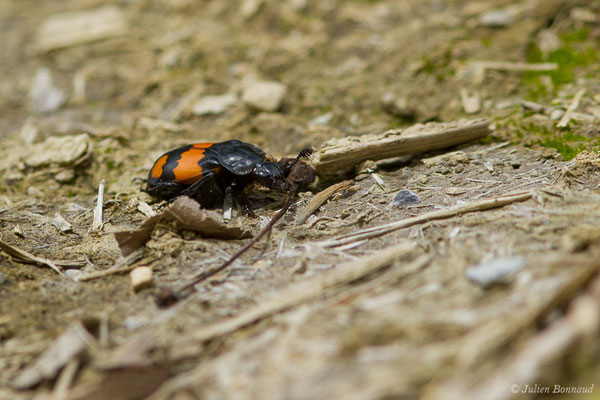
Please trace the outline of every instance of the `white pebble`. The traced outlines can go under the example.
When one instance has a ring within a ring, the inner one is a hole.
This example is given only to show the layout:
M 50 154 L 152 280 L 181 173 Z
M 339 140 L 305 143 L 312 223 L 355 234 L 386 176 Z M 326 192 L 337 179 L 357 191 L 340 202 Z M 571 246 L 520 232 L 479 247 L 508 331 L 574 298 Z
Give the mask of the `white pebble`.
M 134 268 L 130 273 L 131 285 L 134 292 L 136 292 L 140 290 L 151 286 L 153 279 L 153 273 L 151 268 L 144 266 Z
M 252 108 L 263 111 L 273 112 L 280 108 L 287 91 L 286 85 L 273 81 L 256 81 L 248 85 L 244 91 L 242 98 L 245 104 Z

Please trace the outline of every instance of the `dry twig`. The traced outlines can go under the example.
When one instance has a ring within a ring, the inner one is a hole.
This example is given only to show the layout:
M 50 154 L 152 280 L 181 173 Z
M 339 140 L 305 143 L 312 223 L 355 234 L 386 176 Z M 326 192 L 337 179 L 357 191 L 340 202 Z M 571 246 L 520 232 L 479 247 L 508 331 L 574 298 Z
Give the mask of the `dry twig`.
M 524 343 L 518 351 L 502 363 L 484 380 L 474 383 L 463 374 L 433 389 L 425 398 L 446 399 L 481 398 L 500 400 L 509 399 L 515 396 L 511 389 L 516 390 L 525 389 L 525 385 L 533 385 L 543 380 L 545 371 L 552 365 L 555 371 L 555 363 L 569 353 L 573 345 L 587 338 L 595 338 L 600 328 L 600 277 L 596 277 L 591 283 L 587 292 L 574 300 L 565 316 L 557 320 L 551 325 Z M 476 349 L 480 344 L 484 345 L 483 353 L 489 354 L 490 347 L 487 341 L 491 341 L 495 350 L 507 342 L 494 333 L 498 330 L 506 339 L 519 333 L 539 319 L 541 310 L 548 311 L 556 306 L 559 299 L 564 301 L 565 295 L 572 296 L 574 292 L 587 284 L 600 267 L 597 261 L 590 262 L 570 281 L 565 284 L 565 289 L 557 292 L 557 296 L 552 296 L 533 310 L 513 320 L 504 318 L 475 332 L 478 340 L 470 335 L 465 338 L 465 349 L 469 348 L 478 353 Z M 486 355 L 481 353 L 477 358 L 468 357 L 473 362 Z M 564 264 L 569 264 L 568 260 L 563 260 Z M 486 340 L 483 336 L 492 336 Z M 506 326 L 507 321 L 512 322 Z M 571 260 L 571 264 L 577 263 Z
M 563 128 L 567 127 L 569 123 L 573 116 L 573 113 L 576 111 L 580 104 L 581 99 L 585 93 L 587 89 L 582 88 L 575 94 L 567 109 L 561 119 L 556 126 L 559 128 Z
M 52 269 L 60 275 L 64 275 L 61 271 L 57 266 L 55 262 L 46 258 L 36 256 L 26 251 L 11 245 L 1 240 L 0 241 L 0 249 L 10 256 L 14 261 L 27 264 L 33 264 L 42 266 L 46 266 Z
M 79 281 L 86 281 L 107 276 L 120 273 L 128 272 L 135 267 L 134 263 L 142 257 L 144 250 L 145 249 L 141 248 L 120 259 L 114 266 L 107 270 L 100 271 L 88 273 L 81 276 L 76 279 Z
M 105 181 L 106 180 L 102 179 L 99 185 L 98 192 L 97 204 L 94 210 L 94 216 L 92 226 L 92 230 L 97 230 L 101 228 L 102 224 L 103 202 L 104 189 L 105 185 Z
M 522 192 L 483 200 L 475 201 L 467 204 L 455 206 L 444 210 L 440 210 L 427 213 L 414 217 L 374 227 L 363 229 L 352 233 L 316 243 L 324 247 L 336 247 L 355 242 L 376 237 L 404 228 L 434 220 L 443 219 L 466 213 L 491 209 L 518 202 L 526 201 L 532 197 L 532 192 Z
M 412 251 L 412 246 L 407 243 L 402 243 L 393 247 L 383 250 L 376 254 L 340 265 L 334 270 L 318 278 L 296 284 L 282 291 L 271 300 L 266 301 L 234 317 L 208 326 L 196 332 L 192 336 L 180 339 L 178 344 L 185 345 L 189 343 L 204 342 L 233 332 L 248 325 L 298 305 L 320 297 L 328 290 L 344 285 L 373 273 L 389 265 L 399 258 L 408 254 Z
M 344 190 L 348 188 L 352 185 L 352 181 L 348 180 L 330 186 L 317 194 L 312 198 L 307 206 L 302 210 L 298 214 L 297 218 L 296 225 L 300 225 L 304 224 L 309 217 L 322 205 L 331 197 L 336 193 L 340 191 Z
M 516 62 L 494 61 L 478 61 L 474 63 L 484 70 L 496 70 L 516 72 L 520 72 L 535 71 L 539 72 L 548 71 L 553 71 L 558 69 L 558 63 L 528 63 Z

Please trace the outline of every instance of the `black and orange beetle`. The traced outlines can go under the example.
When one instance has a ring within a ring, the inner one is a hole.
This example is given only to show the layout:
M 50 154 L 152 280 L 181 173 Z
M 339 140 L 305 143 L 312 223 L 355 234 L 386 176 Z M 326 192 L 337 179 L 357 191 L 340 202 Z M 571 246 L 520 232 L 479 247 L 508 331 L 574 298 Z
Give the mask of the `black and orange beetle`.
M 268 156 L 257 146 L 237 140 L 229 140 L 217 143 L 199 143 L 183 146 L 170 151 L 158 158 L 150 170 L 147 181 L 147 186 L 143 191 L 161 199 L 170 200 L 182 195 L 186 195 L 195 199 L 206 208 L 221 205 L 226 192 L 230 187 L 233 195 L 240 199 L 240 195 L 244 188 L 255 181 L 268 188 L 284 192 L 289 190 L 290 184 L 287 179 L 293 163 L 286 159 L 278 161 Z M 309 176 L 303 179 L 308 182 L 300 186 L 308 186 L 314 179 L 314 170 L 307 166 Z M 310 150 L 302 150 L 295 161 L 310 154 Z

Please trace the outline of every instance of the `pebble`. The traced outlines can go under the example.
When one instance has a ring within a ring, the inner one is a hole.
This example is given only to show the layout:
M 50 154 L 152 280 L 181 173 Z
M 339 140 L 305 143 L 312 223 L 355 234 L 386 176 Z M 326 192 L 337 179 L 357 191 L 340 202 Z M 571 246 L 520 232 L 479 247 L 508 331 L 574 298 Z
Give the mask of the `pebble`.
M 136 292 L 140 290 L 152 286 L 153 274 L 151 267 L 141 266 L 133 269 L 130 273 L 131 286 L 134 292 Z
M 33 144 L 37 139 L 39 135 L 39 130 L 35 123 L 34 123 L 32 119 L 28 119 L 22 127 L 19 135 L 20 139 L 24 144 L 29 145 Z
M 72 225 L 68 221 L 64 219 L 61 214 L 57 212 L 51 220 L 52 225 L 54 226 L 62 232 L 67 232 L 72 231 Z
M 500 258 L 473 266 L 466 268 L 466 275 L 468 279 L 486 288 L 487 288 L 495 284 L 507 284 L 511 282 L 515 274 L 526 265 L 526 260 L 522 257 L 512 257 L 508 258 Z
M 67 183 L 73 181 L 75 178 L 75 171 L 72 169 L 64 169 L 54 175 L 54 178 L 57 182 L 62 183 Z
M 245 104 L 251 108 L 261 111 L 273 112 L 280 108 L 287 91 L 287 86 L 281 83 L 273 81 L 256 81 L 249 84 L 244 90 L 242 98 Z
M 411 119 L 415 119 L 417 116 L 417 112 L 415 108 L 410 106 L 406 97 L 397 97 L 393 92 L 386 92 L 382 97 L 381 102 L 383 107 L 385 111 L 392 115 L 403 118 Z
M 310 126 L 327 125 L 330 123 L 334 116 L 333 112 L 330 111 L 315 118 L 308 122 L 309 127 Z
M 205 96 L 201 98 L 193 104 L 192 109 L 192 113 L 199 116 L 203 115 L 218 114 L 225 112 L 228 108 L 236 103 L 238 99 L 234 94 L 228 93 L 226 94 Z
M 26 192 L 28 196 L 40 198 L 44 196 L 43 192 L 42 192 L 38 189 L 32 186 L 29 186 L 26 191 Z
M 420 202 L 420 199 L 418 195 L 408 190 L 402 190 L 396 194 L 391 202 L 391 206 L 398 206 L 410 204 L 416 204 Z
M 480 25 L 487 27 L 500 28 L 508 26 L 514 23 L 514 17 L 513 13 L 503 9 L 497 9 L 499 10 L 494 10 L 484 13 L 480 18 Z
M 121 10 L 114 6 L 106 6 L 94 9 L 82 11 L 61 13 L 49 16 L 40 26 L 37 36 L 37 48 L 44 52 L 57 49 L 123 35 L 127 32 L 127 22 Z
M 66 276 L 76 282 L 82 274 L 82 271 L 75 269 L 68 269 L 64 272 L 65 276 Z
M 29 93 L 29 97 L 33 110 L 39 113 L 49 113 L 55 111 L 65 103 L 67 96 L 63 90 L 55 86 L 50 70 L 42 66 L 35 74 Z
M 32 145 L 28 150 L 24 162 L 31 167 L 38 167 L 50 164 L 71 165 L 91 152 L 92 147 L 92 143 L 88 134 L 83 133 L 78 135 L 60 136 L 53 136 L 48 138 L 43 142 Z
M 560 120 L 563 116 L 565 112 L 565 111 L 559 108 L 556 108 L 551 111 L 550 110 L 549 118 L 552 120 Z

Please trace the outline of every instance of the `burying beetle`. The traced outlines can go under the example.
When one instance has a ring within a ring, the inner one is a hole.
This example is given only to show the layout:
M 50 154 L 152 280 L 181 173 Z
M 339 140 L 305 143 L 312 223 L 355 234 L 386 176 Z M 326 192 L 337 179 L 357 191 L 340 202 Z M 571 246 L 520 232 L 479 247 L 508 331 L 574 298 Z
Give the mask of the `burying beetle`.
M 231 190 L 235 197 L 245 206 L 248 213 L 252 215 L 242 194 L 243 189 L 250 184 L 256 182 L 266 187 L 283 192 L 288 192 L 289 196 L 282 208 L 260 232 L 222 265 L 208 272 L 201 273 L 190 282 L 178 290 L 163 289 L 156 299 L 158 307 L 167 307 L 187 296 L 195 285 L 225 269 L 265 235 L 284 214 L 289 208 L 298 191 L 309 186 L 315 179 L 315 170 L 299 159 L 306 158 L 313 152 L 309 149 L 301 150 L 296 158 L 283 158 L 278 161 L 269 157 L 257 146 L 237 140 L 229 140 L 218 143 L 200 143 L 183 146 L 163 154 L 154 164 L 149 172 L 146 188 L 141 190 L 153 196 L 170 201 L 179 196 L 186 195 L 195 199 L 203 206 L 208 207 L 215 206 L 222 202 L 227 191 Z

